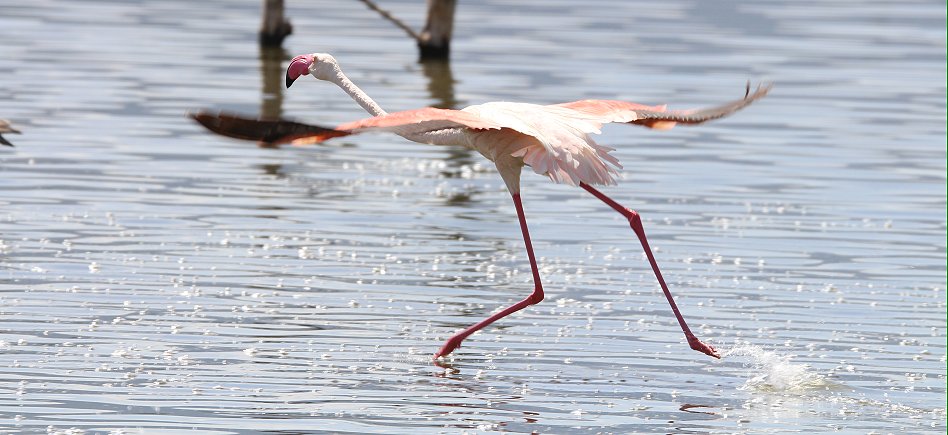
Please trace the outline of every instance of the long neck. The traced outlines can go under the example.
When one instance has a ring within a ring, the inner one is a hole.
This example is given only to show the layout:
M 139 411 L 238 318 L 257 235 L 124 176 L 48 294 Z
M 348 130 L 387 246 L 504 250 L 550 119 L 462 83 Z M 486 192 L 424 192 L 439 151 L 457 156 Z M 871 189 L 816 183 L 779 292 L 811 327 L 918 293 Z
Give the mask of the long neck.
M 380 116 L 388 114 L 382 108 L 363 91 L 350 80 L 348 78 L 337 65 L 333 75 L 330 80 L 341 88 L 355 101 L 368 112 L 374 116 Z
M 404 133 L 397 130 L 393 131 L 396 134 L 414 142 L 441 145 L 468 145 L 469 136 L 464 129 L 458 128 L 452 128 L 435 131 L 415 133 Z M 369 113 L 375 116 L 382 116 L 388 113 L 383 109 L 363 91 L 350 80 L 342 71 L 338 64 L 335 64 L 329 80 L 341 88 L 354 100 Z

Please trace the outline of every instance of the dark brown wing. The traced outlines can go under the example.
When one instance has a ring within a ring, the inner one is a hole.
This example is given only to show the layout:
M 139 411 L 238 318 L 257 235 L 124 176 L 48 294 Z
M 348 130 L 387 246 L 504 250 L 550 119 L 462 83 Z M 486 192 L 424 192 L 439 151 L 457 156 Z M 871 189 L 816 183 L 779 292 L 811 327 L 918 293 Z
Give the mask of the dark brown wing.
M 747 106 L 766 95 L 772 88 L 773 84 L 759 85 L 754 92 L 750 94 L 750 83 L 748 82 L 744 98 L 717 106 L 702 109 L 675 111 L 661 111 L 639 110 L 635 111 L 639 118 L 629 123 L 643 125 L 651 127 L 657 123 L 671 122 L 683 124 L 697 124 L 727 116 Z
M 284 143 L 288 143 L 294 140 L 312 137 L 317 137 L 323 140 L 334 137 L 345 136 L 352 133 L 328 128 L 279 119 L 271 120 L 254 119 L 226 113 L 212 113 L 201 111 L 201 112 L 189 114 L 189 116 L 214 133 L 233 138 L 256 141 L 265 146 L 274 146 Z

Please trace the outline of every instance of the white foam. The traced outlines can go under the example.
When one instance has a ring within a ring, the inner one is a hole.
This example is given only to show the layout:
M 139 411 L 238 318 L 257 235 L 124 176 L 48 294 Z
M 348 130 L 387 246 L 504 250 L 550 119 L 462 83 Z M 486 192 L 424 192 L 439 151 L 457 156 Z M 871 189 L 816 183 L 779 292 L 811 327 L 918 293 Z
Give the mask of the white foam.
M 759 346 L 744 344 L 728 350 L 724 352 L 723 356 L 747 356 L 751 358 L 750 363 L 744 365 L 752 370 L 748 372 L 751 376 L 741 388 L 750 390 L 767 391 L 800 392 L 826 389 L 831 385 L 824 376 L 811 371 L 810 367 L 804 364 L 791 363 L 792 355 L 781 355 L 772 351 L 765 350 Z

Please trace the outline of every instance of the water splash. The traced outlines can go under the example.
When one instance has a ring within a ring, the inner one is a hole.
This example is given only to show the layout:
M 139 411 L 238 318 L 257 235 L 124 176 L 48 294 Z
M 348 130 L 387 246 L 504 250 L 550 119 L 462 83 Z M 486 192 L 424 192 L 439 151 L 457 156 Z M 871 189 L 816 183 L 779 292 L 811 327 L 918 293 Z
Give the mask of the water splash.
M 421 354 L 411 352 L 403 354 L 397 354 L 392 356 L 391 359 L 394 362 L 411 364 L 412 365 L 432 365 L 433 361 L 432 356 L 428 354 Z
M 812 372 L 809 365 L 791 363 L 792 355 L 781 355 L 772 351 L 765 350 L 759 346 L 744 344 L 728 350 L 724 352 L 723 356 L 747 356 L 751 358 L 751 362 L 744 365 L 751 368 L 751 376 L 740 389 L 759 391 L 782 392 L 803 392 L 817 390 L 824 390 L 832 385 L 823 375 Z

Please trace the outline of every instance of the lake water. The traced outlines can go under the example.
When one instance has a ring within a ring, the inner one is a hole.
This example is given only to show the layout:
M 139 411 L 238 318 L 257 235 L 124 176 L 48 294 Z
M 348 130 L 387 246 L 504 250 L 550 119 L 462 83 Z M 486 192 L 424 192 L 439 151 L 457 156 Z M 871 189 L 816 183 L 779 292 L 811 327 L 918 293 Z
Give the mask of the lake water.
M 935 1 L 740 1 L 459 2 L 451 64 L 419 64 L 413 42 L 358 1 L 288 2 L 294 31 L 281 50 L 261 52 L 256 45 L 260 1 L 95 2 L 41 0 L 0 3 L 0 115 L 22 130 L 0 154 L 0 427 L 3 433 L 635 433 L 945 433 L 946 427 L 946 5 Z M 394 135 L 363 135 L 309 148 L 267 149 L 212 135 L 184 116 L 201 109 L 283 116 L 329 126 L 366 115 L 333 85 L 303 78 L 289 91 L 279 89 L 283 70 L 292 54 L 331 51 L 356 82 L 390 111 L 426 106 L 457 107 L 495 100 L 549 103 L 603 97 L 688 109 L 741 97 L 746 80 L 777 83 L 769 97 L 724 121 L 664 131 L 609 125 L 597 142 L 617 148 L 624 181 L 604 192 L 641 213 L 667 279 L 694 331 L 726 354 L 718 361 L 689 350 L 626 222 L 585 192 L 524 172 L 524 203 L 548 298 L 472 337 L 440 368 L 429 357 L 451 333 L 530 293 L 532 283 L 513 205 L 491 164 L 467 150 L 411 144 Z M 381 5 L 417 29 L 424 23 L 424 2 L 386 0 Z

